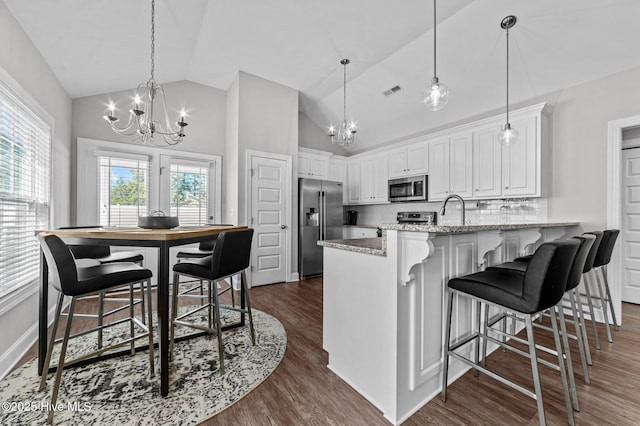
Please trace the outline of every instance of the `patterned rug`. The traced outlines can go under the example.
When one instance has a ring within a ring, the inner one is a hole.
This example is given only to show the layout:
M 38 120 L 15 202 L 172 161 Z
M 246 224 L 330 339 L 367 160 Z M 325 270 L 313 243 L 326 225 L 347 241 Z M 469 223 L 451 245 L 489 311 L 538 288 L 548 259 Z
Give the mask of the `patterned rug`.
M 54 421 L 55 425 L 194 425 L 212 416 L 236 402 L 266 379 L 275 369 L 283 358 L 286 347 L 286 333 L 281 323 L 271 315 L 253 309 L 257 345 L 252 346 L 248 326 L 223 332 L 225 359 L 225 375 L 219 375 L 217 343 L 216 335 L 196 338 L 176 343 L 174 350 L 175 358 L 171 363 L 169 395 L 164 399 L 160 395 L 159 359 L 156 352 L 156 376 L 149 378 L 149 359 L 147 351 L 137 352 L 136 356 L 124 356 L 64 371 Z M 37 425 L 45 422 L 55 375 L 50 373 L 45 391 L 38 392 L 39 381 L 35 359 L 9 374 L 0 383 L 0 425 Z M 70 341 L 66 359 L 96 346 L 97 338 L 94 333 Z M 128 335 L 129 324 L 121 324 L 105 331 L 105 343 L 119 336 Z M 225 323 L 237 321 L 239 313 L 223 310 L 221 314 Z M 194 330 L 184 327 L 176 327 L 177 336 Z M 58 361 L 56 350 L 52 359 L 52 365 Z M 203 314 L 200 321 L 206 321 Z M 144 338 L 137 342 L 147 342 Z

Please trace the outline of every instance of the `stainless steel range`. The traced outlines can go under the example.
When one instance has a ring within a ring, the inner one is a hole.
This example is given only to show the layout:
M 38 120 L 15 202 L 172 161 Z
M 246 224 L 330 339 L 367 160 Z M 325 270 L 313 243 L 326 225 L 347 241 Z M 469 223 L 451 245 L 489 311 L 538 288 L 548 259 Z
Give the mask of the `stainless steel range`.
M 434 225 L 437 223 L 437 213 L 434 211 L 421 211 L 417 212 L 397 212 L 397 219 L 398 223 L 403 224 L 411 224 Z

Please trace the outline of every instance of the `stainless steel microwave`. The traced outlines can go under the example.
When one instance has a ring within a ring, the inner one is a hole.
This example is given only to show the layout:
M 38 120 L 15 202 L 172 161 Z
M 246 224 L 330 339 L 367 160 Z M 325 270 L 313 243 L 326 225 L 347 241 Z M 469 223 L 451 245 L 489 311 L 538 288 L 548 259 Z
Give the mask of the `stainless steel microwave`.
M 428 175 L 421 175 L 417 176 L 389 180 L 389 189 L 388 193 L 390 202 L 413 201 L 428 201 Z

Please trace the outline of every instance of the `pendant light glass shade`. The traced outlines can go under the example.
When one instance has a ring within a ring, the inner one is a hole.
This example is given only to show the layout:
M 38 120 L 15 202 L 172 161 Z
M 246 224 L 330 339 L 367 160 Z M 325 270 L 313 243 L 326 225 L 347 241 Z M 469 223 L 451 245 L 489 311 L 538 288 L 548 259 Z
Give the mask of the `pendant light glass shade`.
M 433 37 L 434 44 L 433 48 L 434 62 L 434 75 L 429 86 L 423 93 L 422 103 L 431 111 L 437 111 L 443 109 L 447 104 L 449 100 L 449 89 L 447 85 L 439 82 L 436 71 L 436 26 L 436 0 L 433 0 L 433 23 L 434 39 Z
M 505 29 L 506 37 L 506 124 L 499 134 L 499 139 L 500 143 L 507 145 L 514 144 L 517 140 L 519 135 L 517 130 L 511 127 L 509 120 L 509 29 L 515 25 L 517 20 L 515 16 L 510 15 L 501 20 L 501 28 Z

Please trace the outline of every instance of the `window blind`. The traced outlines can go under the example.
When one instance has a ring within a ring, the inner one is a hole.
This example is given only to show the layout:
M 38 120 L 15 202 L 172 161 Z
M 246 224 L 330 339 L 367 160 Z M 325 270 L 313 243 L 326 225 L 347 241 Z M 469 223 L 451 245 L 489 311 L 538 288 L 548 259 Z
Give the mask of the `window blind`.
M 100 226 L 115 227 L 137 227 L 138 216 L 148 214 L 149 198 L 149 160 L 143 158 L 137 159 L 127 155 L 119 156 L 111 156 L 107 155 L 97 156 L 98 165 L 97 192 L 99 222 Z
M 209 202 L 209 187 L 208 189 L 210 165 L 201 165 L 185 162 L 171 164 L 170 169 L 170 211 L 172 216 L 178 216 L 181 225 L 192 226 L 204 225 L 208 222 L 209 214 L 208 210 Z
M 49 125 L 40 119 L 32 110 L 13 95 L 0 78 L 0 299 L 24 286 L 37 283 L 39 276 L 40 251 L 35 231 L 49 228 L 49 206 L 51 130 Z

